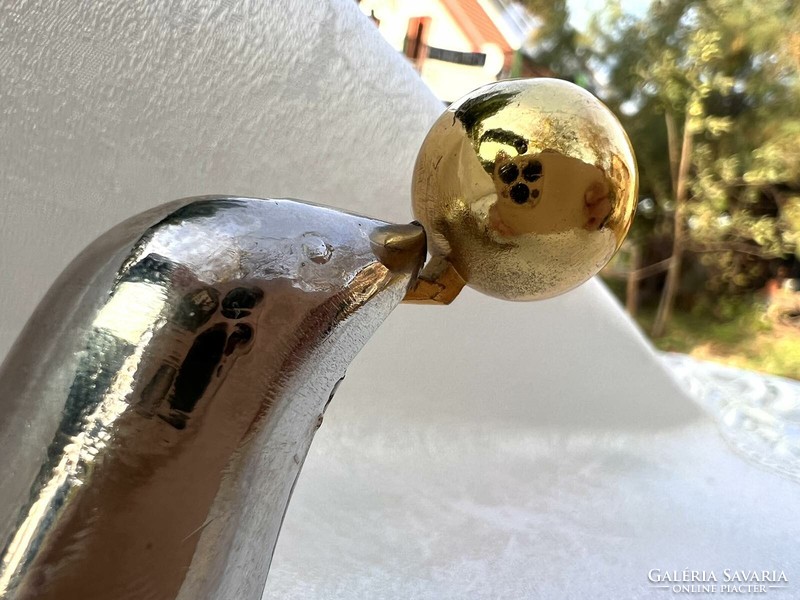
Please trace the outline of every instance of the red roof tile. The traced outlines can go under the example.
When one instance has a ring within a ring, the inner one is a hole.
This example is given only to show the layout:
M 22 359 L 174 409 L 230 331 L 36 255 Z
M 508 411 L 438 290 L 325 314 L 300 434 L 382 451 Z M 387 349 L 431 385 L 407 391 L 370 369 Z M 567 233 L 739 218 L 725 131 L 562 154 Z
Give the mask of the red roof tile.
M 473 45 L 473 51 L 479 51 L 482 44 L 493 43 L 500 47 L 503 52 L 507 57 L 513 54 L 513 50 L 506 39 L 482 7 L 477 0 L 441 0 L 452 15 L 454 19 Z

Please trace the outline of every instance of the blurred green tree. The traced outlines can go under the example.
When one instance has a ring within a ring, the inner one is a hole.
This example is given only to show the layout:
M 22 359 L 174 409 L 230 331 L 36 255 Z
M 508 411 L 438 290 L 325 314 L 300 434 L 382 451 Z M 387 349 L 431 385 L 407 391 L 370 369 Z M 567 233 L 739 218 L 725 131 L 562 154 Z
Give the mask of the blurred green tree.
M 769 260 L 797 252 L 800 247 L 800 110 L 800 8 L 791 0 L 664 0 L 652 2 L 646 15 L 638 17 L 625 13 L 617 0 L 613 0 L 594 16 L 587 32 L 577 33 L 571 25 L 565 1 L 528 0 L 527 4 L 544 22 L 532 43 L 532 59 L 577 82 L 583 82 L 618 114 L 632 139 L 640 166 L 642 204 L 633 237 L 634 243 L 656 245 L 655 252 L 643 253 L 659 259 L 658 252 L 668 252 L 667 273 L 652 334 L 661 335 L 668 324 L 683 276 L 685 257 L 694 256 L 693 264 L 704 264 L 707 286 L 714 293 L 731 293 L 763 283 Z

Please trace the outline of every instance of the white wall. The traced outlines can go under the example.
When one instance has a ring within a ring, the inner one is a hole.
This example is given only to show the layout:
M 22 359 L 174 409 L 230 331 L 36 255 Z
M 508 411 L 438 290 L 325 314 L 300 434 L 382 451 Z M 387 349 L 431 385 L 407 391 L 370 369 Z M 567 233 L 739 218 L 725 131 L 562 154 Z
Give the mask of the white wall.
M 496 76 L 502 67 L 502 62 L 498 65 L 498 54 L 502 58 L 502 51 L 493 43 L 485 48 L 475 48 L 460 28 L 445 5 L 437 0 L 363 0 L 360 5 L 363 13 L 368 15 L 374 10 L 376 17 L 380 19 L 379 31 L 394 49 L 402 53 L 410 19 L 417 17 L 431 17 L 428 41 L 429 46 L 462 52 L 488 52 L 487 63 L 484 67 L 462 65 L 431 59 L 424 59 L 420 73 L 422 78 L 432 91 L 436 97 L 446 102 L 452 102 L 476 88 L 496 80 Z

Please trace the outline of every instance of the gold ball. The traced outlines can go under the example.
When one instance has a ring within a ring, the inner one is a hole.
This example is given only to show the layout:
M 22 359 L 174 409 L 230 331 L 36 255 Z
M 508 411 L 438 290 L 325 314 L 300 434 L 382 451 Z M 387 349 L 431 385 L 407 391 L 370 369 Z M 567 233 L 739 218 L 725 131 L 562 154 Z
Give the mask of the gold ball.
M 427 231 L 430 254 L 448 261 L 467 284 L 489 295 L 512 300 L 531 300 L 551 297 L 576 287 L 597 273 L 619 248 L 631 224 L 637 199 L 638 176 L 634 154 L 626 134 L 615 116 L 589 92 L 562 80 L 539 79 L 505 81 L 484 86 L 451 105 L 432 127 L 417 157 L 412 190 L 414 215 Z

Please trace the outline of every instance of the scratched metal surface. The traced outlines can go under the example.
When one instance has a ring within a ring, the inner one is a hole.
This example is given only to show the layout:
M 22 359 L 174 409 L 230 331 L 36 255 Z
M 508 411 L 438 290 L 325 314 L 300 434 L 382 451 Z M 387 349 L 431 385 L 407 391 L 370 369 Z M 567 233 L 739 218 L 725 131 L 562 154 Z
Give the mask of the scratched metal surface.
M 208 197 L 173 203 L 122 224 L 88 247 L 53 285 L 0 370 L 0 452 L 4 457 L 4 484 L 0 488 L 0 598 L 11 599 L 255 599 L 261 596 L 275 541 L 291 491 L 323 412 L 354 356 L 400 300 L 425 257 L 422 228 L 411 227 L 415 242 L 408 252 L 377 257 L 374 236 L 385 230 L 385 223 L 293 201 Z

